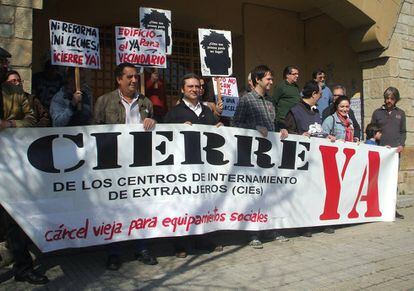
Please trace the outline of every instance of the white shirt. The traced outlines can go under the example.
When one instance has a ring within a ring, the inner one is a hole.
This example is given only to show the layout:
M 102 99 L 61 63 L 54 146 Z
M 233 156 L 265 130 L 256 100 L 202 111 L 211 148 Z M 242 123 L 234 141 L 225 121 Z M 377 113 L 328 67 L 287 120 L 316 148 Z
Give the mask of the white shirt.
M 142 123 L 140 114 L 139 110 L 138 101 L 139 94 L 137 92 L 135 95 L 132 102 L 130 103 L 125 99 L 120 90 L 118 90 L 121 101 L 125 109 L 126 116 L 125 120 L 125 124 L 138 124 Z
M 194 106 L 191 102 L 187 101 L 184 97 L 182 100 L 184 101 L 185 105 L 189 107 L 197 116 L 198 118 L 202 111 L 202 107 L 200 103 L 201 102 L 196 102 L 198 103 Z

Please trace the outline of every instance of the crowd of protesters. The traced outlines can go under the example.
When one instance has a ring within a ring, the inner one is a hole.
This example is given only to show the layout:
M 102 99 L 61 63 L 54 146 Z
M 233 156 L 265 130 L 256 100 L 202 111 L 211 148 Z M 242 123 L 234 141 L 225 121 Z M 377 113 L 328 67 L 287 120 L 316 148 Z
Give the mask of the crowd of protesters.
M 231 126 L 257 130 L 265 137 L 271 132 L 280 132 L 280 139 L 287 138 L 289 134 L 298 134 L 310 137 L 327 138 L 332 141 L 359 142 L 364 139 L 360 127 L 350 106 L 350 99 L 344 86 L 338 84 L 331 89 L 325 84 L 327 76 L 324 70 L 316 69 L 301 91 L 297 83 L 300 75 L 299 66 L 287 66 L 283 71 L 283 80 L 274 88 L 272 97 L 268 94 L 273 89 L 274 75 L 271 69 L 264 65 L 257 66 L 248 74 L 248 88 L 240 98 L 234 117 L 230 120 L 221 118 L 222 104 L 211 99 L 207 80 L 191 73 L 184 76 L 181 82 L 181 96 L 176 105 L 168 111 L 164 85 L 157 70 L 152 70 L 150 77 L 146 83 L 146 95 L 139 93 L 139 75 L 136 67 L 128 63 L 123 63 L 117 66 L 114 73 L 116 89 L 97 98 L 92 110 L 93 97 L 90 89 L 83 78 L 78 89 L 75 83 L 73 68 L 67 68 L 63 79 L 56 67 L 47 62 L 43 72 L 33 75 L 33 95 L 23 92 L 23 81 L 19 73 L 9 68 L 9 59 L 11 55 L 0 47 L 0 129 L 26 127 L 65 126 L 100 124 L 142 124 L 145 130 L 153 130 L 157 123 L 176 123 L 212 125 L 218 127 L 227 124 Z M 404 148 L 406 136 L 406 120 L 404 111 L 396 106 L 400 98 L 398 90 L 392 86 L 384 91 L 384 104 L 373 113 L 371 122 L 366 128 L 366 144 L 394 147 L 400 153 Z M 21 229 L 5 210 L 1 208 L 1 228 L 10 251 L 14 258 L 14 277 L 16 281 L 24 281 L 34 284 L 44 284 L 48 282 L 48 278 L 34 270 L 33 261 L 28 249 L 28 239 Z M 200 248 L 218 251 L 224 249 L 211 236 L 205 235 L 201 239 L 175 238 L 174 243 L 177 257 L 185 258 L 190 243 Z M 119 244 L 114 243 L 107 246 L 107 269 L 118 270 L 122 263 Z M 142 241 L 137 241 L 136 246 L 137 258 L 145 264 L 152 265 L 157 264 L 157 260 Z M 265 233 L 254 232 L 249 234 L 250 244 L 253 248 L 262 248 L 261 236 Z M 282 233 L 270 232 L 270 236 L 277 240 L 284 241 L 289 240 Z M 309 237 L 314 229 L 301 229 L 301 235 Z M 333 233 L 334 229 L 329 227 L 322 230 L 328 233 Z M 404 217 L 397 213 L 398 218 Z

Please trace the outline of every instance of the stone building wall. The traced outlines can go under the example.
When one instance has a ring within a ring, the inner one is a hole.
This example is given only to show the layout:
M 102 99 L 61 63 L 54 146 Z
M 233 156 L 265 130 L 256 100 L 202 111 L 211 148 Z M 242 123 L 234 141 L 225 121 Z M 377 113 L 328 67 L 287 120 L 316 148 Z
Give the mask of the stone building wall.
M 32 72 L 31 68 L 32 64 L 32 21 L 33 9 L 42 9 L 42 0 L 0 0 L 0 46 L 3 47 L 12 54 L 11 63 L 11 67 L 19 72 L 22 78 L 25 82 L 24 87 L 29 93 L 31 89 L 31 76 Z
M 414 194 L 414 90 L 414 0 L 405 0 L 402 6 L 391 40 L 389 47 L 385 50 L 366 53 L 359 55 L 363 70 L 363 87 L 365 107 L 365 124 L 369 123 L 373 111 L 383 104 L 383 93 L 387 87 L 393 86 L 399 89 L 401 97 L 398 106 L 404 110 L 407 116 L 407 136 L 406 147 L 401 157 L 399 181 L 399 190 L 400 194 Z

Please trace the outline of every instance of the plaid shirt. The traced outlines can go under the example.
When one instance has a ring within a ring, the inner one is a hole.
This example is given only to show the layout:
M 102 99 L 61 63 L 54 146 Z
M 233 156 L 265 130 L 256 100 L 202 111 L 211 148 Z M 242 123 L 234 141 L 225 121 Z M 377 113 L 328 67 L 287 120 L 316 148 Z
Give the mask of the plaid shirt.
M 232 126 L 241 128 L 256 129 L 258 125 L 265 127 L 270 131 L 275 131 L 274 123 L 275 117 L 275 110 L 273 104 L 265 99 L 265 97 L 261 96 L 254 90 L 248 93 L 241 97 L 232 121 Z

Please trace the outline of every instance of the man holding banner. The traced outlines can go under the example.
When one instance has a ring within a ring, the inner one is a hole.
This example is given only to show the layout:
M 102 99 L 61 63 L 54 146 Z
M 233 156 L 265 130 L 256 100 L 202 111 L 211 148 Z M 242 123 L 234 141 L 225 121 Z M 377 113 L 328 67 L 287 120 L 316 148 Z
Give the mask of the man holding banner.
M 270 68 L 264 65 L 259 65 L 251 71 L 252 90 L 241 97 L 234 116 L 232 125 L 236 127 L 256 129 L 265 137 L 271 132 L 275 131 L 274 123 L 275 115 L 275 110 L 273 104 L 269 101 L 266 100 L 267 95 L 270 90 L 273 83 L 273 73 Z M 259 239 L 257 232 L 253 232 L 250 238 L 250 246 L 257 249 L 263 248 L 262 242 Z
M 275 131 L 274 123 L 275 111 L 273 104 L 265 99 L 273 83 L 273 73 L 266 65 L 260 65 L 253 69 L 251 76 L 253 86 L 252 90 L 243 96 L 240 100 L 233 119 L 233 126 L 238 127 L 252 129 L 257 129 L 263 136 L 267 136 L 267 133 Z
M 156 122 L 153 118 L 153 109 L 151 101 L 146 97 L 138 92 L 138 83 L 139 77 L 137 69 L 133 64 L 127 63 L 121 63 L 115 69 L 115 77 L 118 85 L 118 89 L 99 97 L 95 105 L 94 114 L 94 124 L 142 124 L 145 130 L 150 130 L 154 129 Z M 117 270 L 121 267 L 120 252 L 119 245 L 113 243 L 110 247 L 107 263 L 107 269 L 112 270 Z M 138 241 L 136 246 L 138 251 L 137 258 L 145 264 L 150 265 L 154 265 L 158 263 L 156 259 L 149 252 L 142 241 Z
M 7 51 L 0 47 L 0 121 L 1 125 L 0 130 L 12 127 L 28 127 L 33 125 L 35 121 L 33 111 L 24 93 L 20 87 L 4 83 L 8 66 L 8 60 L 11 56 Z M 1 220 L 1 227 L 5 227 L 6 231 L 6 237 L 11 251 L 14 257 L 15 262 L 13 266 L 13 272 L 16 281 L 23 281 L 32 284 L 45 284 L 49 281 L 47 277 L 36 272 L 33 267 L 33 260 L 29 252 L 28 247 L 29 242 L 25 234 L 12 217 L 1 206 L 0 210 Z M 12 108 L 18 108 L 18 111 Z

